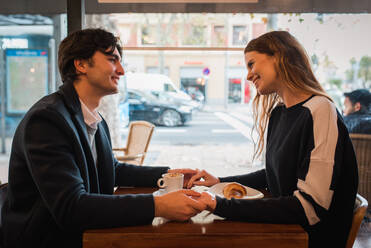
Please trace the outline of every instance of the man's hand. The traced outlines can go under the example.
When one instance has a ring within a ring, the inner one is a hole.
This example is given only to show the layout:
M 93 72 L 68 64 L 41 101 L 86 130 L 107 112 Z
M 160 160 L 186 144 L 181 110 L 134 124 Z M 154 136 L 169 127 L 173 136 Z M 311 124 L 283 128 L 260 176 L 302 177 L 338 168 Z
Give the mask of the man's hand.
M 208 192 L 202 192 L 200 197 L 196 198 L 195 199 L 201 202 L 202 202 L 207 205 L 207 210 L 211 212 L 213 212 L 215 210 L 216 206 L 217 203 L 214 195 Z
M 170 220 L 185 221 L 202 211 L 207 209 L 207 204 L 202 201 L 196 200 L 199 197 L 201 197 L 201 194 L 192 190 L 181 190 L 173 192 L 159 196 L 154 196 L 155 208 L 155 217 L 163 217 Z M 192 197 L 197 198 L 192 200 Z

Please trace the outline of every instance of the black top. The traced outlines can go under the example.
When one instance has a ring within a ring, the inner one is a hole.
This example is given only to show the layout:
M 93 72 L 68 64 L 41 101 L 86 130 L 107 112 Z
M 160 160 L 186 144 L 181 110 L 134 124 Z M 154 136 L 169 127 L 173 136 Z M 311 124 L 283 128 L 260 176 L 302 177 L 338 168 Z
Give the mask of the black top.
M 2 210 L 2 223 L 5 247 L 82 247 L 82 232 L 88 229 L 117 227 L 129 225 L 150 224 L 154 216 L 154 203 L 152 194 L 132 195 L 112 195 L 114 186 L 155 186 L 157 179 L 169 168 L 163 167 L 145 167 L 120 163 L 113 157 L 108 128 L 104 120 L 99 123 L 95 138 L 97 154 L 97 167 L 95 164 L 91 150 L 78 96 L 72 84 L 66 82 L 59 91 L 43 98 L 30 109 L 19 125 L 14 136 L 9 165 L 9 180 L 8 197 Z
M 250 174 L 231 177 L 221 178 L 221 182 L 230 181 L 235 181 L 254 188 L 268 188 L 273 198 L 250 200 L 228 200 L 217 197 L 216 214 L 230 219 L 269 223 L 292 223 L 301 224 L 309 234 L 309 247 L 344 247 L 346 242 L 351 224 L 358 182 L 357 164 L 352 144 L 345 126 L 333 103 L 323 96 L 314 96 L 290 108 L 280 105 L 273 110 L 269 121 L 266 148 L 266 168 Z

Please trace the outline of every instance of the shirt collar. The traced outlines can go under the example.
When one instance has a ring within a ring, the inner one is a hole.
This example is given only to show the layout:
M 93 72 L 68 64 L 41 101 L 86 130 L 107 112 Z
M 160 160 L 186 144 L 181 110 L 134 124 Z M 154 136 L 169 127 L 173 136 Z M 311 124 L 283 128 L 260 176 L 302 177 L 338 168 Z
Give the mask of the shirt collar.
M 101 117 L 96 110 L 92 111 L 89 110 L 89 109 L 80 98 L 79 98 L 84 119 L 85 124 L 94 129 L 98 129 L 97 128 L 98 123 L 102 121 L 102 119 Z

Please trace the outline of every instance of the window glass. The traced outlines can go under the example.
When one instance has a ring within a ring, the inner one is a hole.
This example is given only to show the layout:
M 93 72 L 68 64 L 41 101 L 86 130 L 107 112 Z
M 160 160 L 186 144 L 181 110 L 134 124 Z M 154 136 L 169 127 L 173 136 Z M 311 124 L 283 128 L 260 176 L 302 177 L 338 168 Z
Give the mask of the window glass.
M 154 25 L 143 25 L 141 28 L 141 44 L 144 45 L 156 45 L 157 43 L 156 30 Z
M 212 46 L 226 46 L 227 44 L 227 38 L 226 30 L 225 26 L 217 25 L 213 27 L 213 32 L 212 36 L 211 41 Z
M 151 164 L 155 163 L 174 165 L 180 167 L 198 167 L 206 169 L 224 168 L 224 175 L 244 173 L 264 164 L 262 160 L 252 161 L 253 143 L 250 135 L 253 122 L 251 114 L 251 103 L 256 93 L 253 85 L 247 81 L 243 49 L 249 41 L 271 30 L 286 30 L 293 34 L 303 45 L 309 55 L 314 73 L 325 89 L 334 100 L 339 110 L 343 109 L 344 93 L 360 88 L 371 89 L 370 53 L 371 35 L 369 29 L 371 14 L 328 14 L 324 13 L 286 14 L 282 13 L 272 14 L 258 13 L 254 14 L 228 13 L 219 14 L 211 13 L 193 14 L 171 13 L 128 13 L 124 14 L 86 15 L 86 27 L 103 27 L 119 36 L 124 48 L 122 57 L 125 73 L 145 74 L 141 80 L 139 76 L 137 83 L 141 88 L 141 95 L 128 93 L 128 97 L 140 100 L 145 95 L 148 108 L 140 117 L 156 124 L 156 130 L 151 142 L 150 151 L 144 163 Z M 6 51 L 10 49 L 41 49 L 47 52 L 47 66 L 45 70 L 46 86 L 31 89 L 40 93 L 38 97 L 56 91 L 61 84 L 56 64 L 57 47 L 66 34 L 65 15 L 49 17 L 38 15 L 10 15 L 1 17 L 0 22 L 0 65 L 0 79 L 3 83 L 10 75 L 6 70 Z M 123 124 L 110 126 L 111 137 L 121 137 L 124 142 L 128 129 L 123 127 L 134 118 L 126 97 L 125 76 L 120 81 L 121 93 L 117 101 L 108 105 L 110 110 L 119 103 L 118 111 Z M 5 118 L 8 153 L 14 132 L 23 114 L 7 112 L 8 104 L 15 100 L 9 96 L 9 89 L 3 84 L 5 97 L 1 114 Z M 167 114 L 174 120 L 166 123 L 175 125 L 166 126 L 163 121 L 162 108 L 172 109 L 181 115 L 180 122 L 177 114 Z M 31 77 L 24 77 L 21 81 L 21 85 L 32 85 Z M 170 84 L 151 74 L 161 74 L 174 84 Z M 21 93 L 18 87 L 14 95 L 19 99 Z M 33 104 L 27 103 L 23 112 Z M 170 151 L 170 157 L 161 151 Z M 187 152 L 180 149 L 187 146 Z M 209 157 L 203 154 L 214 154 Z
M 186 25 L 184 28 L 184 36 L 183 45 L 202 46 L 206 45 L 206 28 L 204 25 L 200 25 L 195 24 L 191 25 Z
M 235 45 L 246 45 L 248 41 L 248 30 L 246 25 L 236 25 L 234 26 L 233 27 L 233 39 L 232 44 Z
M 61 39 L 65 38 L 66 31 L 65 22 L 66 14 L 50 16 L 23 14 L 15 14 L 13 15 L 0 15 L 0 105 L 0 111 L 1 125 L 0 132 L 1 152 L 9 155 L 13 136 L 17 127 L 24 115 L 34 103 L 42 97 L 55 91 L 60 84 L 59 75 L 57 71 L 57 48 Z M 7 183 L 7 167 L 6 170 L 0 170 L 0 180 Z M 5 123 L 4 127 L 1 123 Z

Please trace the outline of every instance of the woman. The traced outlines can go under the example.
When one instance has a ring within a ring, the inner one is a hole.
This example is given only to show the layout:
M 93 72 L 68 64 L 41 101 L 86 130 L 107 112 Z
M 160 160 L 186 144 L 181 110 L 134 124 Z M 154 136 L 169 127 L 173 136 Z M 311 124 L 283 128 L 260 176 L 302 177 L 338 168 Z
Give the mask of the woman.
M 308 57 L 303 48 L 293 36 L 284 31 L 272 31 L 250 41 L 244 51 L 248 72 L 247 79 L 253 82 L 258 92 L 253 102 L 255 126 L 259 134 L 255 155 L 261 155 L 264 145 L 266 149 L 266 168 L 247 175 L 218 178 L 204 171 L 195 171 L 187 186 L 197 185 L 211 186 L 218 183 L 235 181 L 253 188 L 267 188 L 273 197 L 253 200 L 214 198 L 204 193 L 202 199 L 215 214 L 233 220 L 240 220 L 252 222 L 301 224 L 309 234 L 309 247 L 344 247 L 351 224 L 352 216 L 358 181 L 357 165 L 352 145 L 346 128 L 331 99 L 325 92 L 313 74 Z M 268 126 L 266 144 L 263 136 Z

